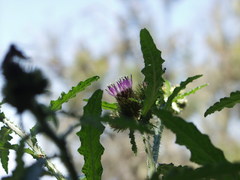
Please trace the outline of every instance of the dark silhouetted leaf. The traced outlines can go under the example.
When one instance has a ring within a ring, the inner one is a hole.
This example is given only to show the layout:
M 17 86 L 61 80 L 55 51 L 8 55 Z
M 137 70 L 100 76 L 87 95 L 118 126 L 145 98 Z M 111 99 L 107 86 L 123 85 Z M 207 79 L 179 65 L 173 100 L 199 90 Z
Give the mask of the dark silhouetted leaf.
M 84 156 L 84 160 L 85 162 L 82 171 L 85 175 L 88 180 L 99 180 L 101 179 L 102 171 L 103 171 L 101 163 L 101 157 L 103 153 L 104 149 L 102 145 L 100 143 L 100 136 L 103 132 L 105 127 L 104 127 L 100 121 L 101 112 L 102 110 L 101 106 L 101 102 L 103 91 L 99 90 L 97 90 L 91 97 L 88 101 L 87 105 L 84 108 L 84 114 L 82 118 L 81 117 L 81 122 L 82 126 L 80 131 L 76 134 L 79 136 L 81 142 L 81 146 L 78 150 L 78 152 Z
M 197 75 L 192 77 L 186 78 L 188 79 L 180 83 L 180 86 L 176 87 L 173 92 L 169 97 L 166 103 L 166 109 L 168 109 L 169 110 L 173 101 L 176 96 L 177 98 L 177 96 L 181 90 L 185 89 L 188 84 L 192 82 L 192 81 L 201 77 L 203 75 Z
M 21 113 L 25 110 L 30 108 L 34 105 L 36 96 L 45 92 L 48 84 L 48 80 L 44 76 L 40 70 L 36 69 L 23 68 L 23 63 L 28 59 L 21 51 L 17 49 L 15 45 L 11 45 L 2 63 L 2 70 L 5 80 L 6 80 L 4 84 L 2 92 L 4 96 L 4 101 L 8 103 L 17 108 L 18 112 Z
M 186 121 L 179 117 L 174 116 L 169 112 L 164 110 L 160 110 L 153 113 L 155 114 L 160 118 L 164 125 L 166 127 L 176 134 L 176 143 L 186 146 L 190 151 L 191 152 L 191 156 L 190 160 L 196 163 L 203 165 L 207 164 L 223 162 L 227 162 L 222 151 L 214 146 L 211 142 L 208 136 L 203 134 L 197 129 L 193 123 L 186 122 Z
M 62 104 L 68 102 L 70 99 L 75 97 L 77 93 L 81 92 L 81 91 L 85 90 L 86 87 L 90 86 L 92 82 L 97 81 L 99 78 L 99 76 L 96 76 L 92 77 L 87 79 L 87 80 L 79 82 L 77 86 L 73 87 L 72 88 L 69 92 L 65 93 L 63 92 L 59 98 L 57 100 L 51 101 L 50 106 L 52 110 L 56 111 L 61 109 L 62 108 Z
M 230 97 L 225 97 L 220 99 L 220 101 L 215 103 L 215 104 L 208 108 L 204 115 L 205 117 L 210 114 L 214 113 L 216 111 L 220 111 L 224 108 L 232 108 L 235 104 L 240 103 L 240 91 L 235 91 L 237 92 L 232 92 L 230 95 Z
M 164 61 L 161 57 L 161 53 L 162 52 L 157 49 L 151 36 L 147 29 L 142 29 L 140 33 L 140 40 L 141 48 L 143 55 L 145 66 L 142 70 L 141 72 L 143 73 L 145 77 L 144 82 L 145 82 L 147 86 L 145 89 L 145 99 L 143 105 L 142 115 L 145 116 L 155 102 L 158 97 L 161 93 L 159 93 L 160 90 L 163 85 L 164 80 L 163 80 L 162 76 L 164 73 L 164 69 L 163 71 L 162 65 Z

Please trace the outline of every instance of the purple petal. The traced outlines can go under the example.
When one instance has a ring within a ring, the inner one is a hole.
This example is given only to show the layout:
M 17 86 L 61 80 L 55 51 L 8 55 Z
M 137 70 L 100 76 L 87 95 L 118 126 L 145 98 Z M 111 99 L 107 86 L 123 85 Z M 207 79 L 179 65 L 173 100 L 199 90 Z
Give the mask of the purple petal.
M 130 78 L 127 76 L 120 78 L 119 81 L 116 82 L 116 84 L 110 84 L 112 85 L 108 86 L 108 90 L 107 88 L 106 90 L 110 95 L 115 97 L 122 92 L 127 90 L 128 89 L 132 88 L 132 76 L 131 74 Z

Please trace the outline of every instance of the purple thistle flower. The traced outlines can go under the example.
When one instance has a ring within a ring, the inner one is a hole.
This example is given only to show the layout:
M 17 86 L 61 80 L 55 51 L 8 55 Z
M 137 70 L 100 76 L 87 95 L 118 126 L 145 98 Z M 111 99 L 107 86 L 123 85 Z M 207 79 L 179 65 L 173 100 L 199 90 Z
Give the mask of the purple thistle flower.
M 109 85 L 107 89 L 105 90 L 109 93 L 108 94 L 116 98 L 117 101 L 119 106 L 119 111 L 120 115 L 124 115 L 123 116 L 132 118 L 133 117 L 137 119 L 139 118 L 139 113 L 141 108 L 141 104 L 138 101 L 138 96 L 132 88 L 133 83 L 132 80 L 132 76 L 129 77 L 127 76 L 121 78 L 114 84 Z
M 109 85 L 107 90 L 106 88 L 107 93 L 114 97 L 120 96 L 124 96 L 127 95 L 128 97 L 129 92 L 132 92 L 132 76 L 130 76 L 130 78 L 127 76 L 124 77 L 119 80 L 119 81 L 114 84 Z

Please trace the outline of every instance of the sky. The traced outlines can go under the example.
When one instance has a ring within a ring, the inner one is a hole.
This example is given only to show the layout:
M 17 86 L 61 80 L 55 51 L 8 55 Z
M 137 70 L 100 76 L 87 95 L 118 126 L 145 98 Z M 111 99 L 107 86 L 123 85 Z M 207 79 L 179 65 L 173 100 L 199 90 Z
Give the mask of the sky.
M 52 34 L 58 36 L 62 36 L 63 49 L 70 54 L 72 53 L 79 42 L 86 41 L 94 53 L 98 54 L 103 52 L 107 52 L 111 47 L 111 43 L 118 40 L 118 25 L 116 18 L 120 16 L 126 19 L 127 13 L 122 2 L 117 0 L 105 2 L 98 0 L 81 1 L 73 0 L 71 2 L 63 0 L 61 1 L 54 0 L 50 1 L 45 0 L 41 1 L 36 1 L 24 0 L 20 1 L 12 0 L 0 0 L 0 58 L 7 49 L 10 43 L 15 43 L 27 50 L 30 50 L 40 44 L 44 44 L 45 39 L 48 34 Z M 196 24 L 200 25 L 206 22 L 206 16 L 199 17 L 200 12 L 202 13 L 210 3 L 206 4 L 207 0 L 197 1 L 192 0 L 184 1 L 184 0 L 179 3 L 175 3 L 171 9 L 171 18 L 164 16 L 164 10 L 160 8 L 161 4 L 157 1 L 149 1 L 149 3 L 145 3 L 147 8 L 143 7 L 139 7 L 142 18 L 146 17 L 146 13 L 151 13 L 154 21 L 158 22 L 160 33 L 158 33 L 158 37 L 165 36 L 169 33 L 173 33 L 191 27 L 196 27 Z M 151 6 L 151 12 L 147 12 L 148 6 Z M 169 27 L 165 29 L 161 27 L 166 25 Z M 130 1 L 132 2 L 137 4 L 136 1 Z M 66 53 L 63 57 L 67 57 Z

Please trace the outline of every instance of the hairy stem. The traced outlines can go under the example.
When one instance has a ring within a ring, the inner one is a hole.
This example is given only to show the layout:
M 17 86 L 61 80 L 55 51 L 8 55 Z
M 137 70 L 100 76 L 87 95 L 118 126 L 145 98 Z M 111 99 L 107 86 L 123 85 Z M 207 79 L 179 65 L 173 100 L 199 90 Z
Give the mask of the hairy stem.
M 46 160 L 46 166 L 50 173 L 55 176 L 57 180 L 65 180 L 64 176 L 57 170 L 55 166 L 50 160 L 46 158 L 46 155 L 41 148 L 42 147 L 39 147 L 37 143 L 33 143 L 31 139 L 31 138 L 28 137 L 27 134 L 16 125 L 12 122 L 6 118 L 3 118 L 3 123 L 7 126 L 16 134 L 23 139 L 27 137 L 26 142 L 28 145 L 32 150 L 36 156 L 36 157 L 45 158 Z
M 143 141 L 145 146 L 145 150 L 147 155 L 147 175 L 148 179 L 150 179 L 155 171 L 156 171 L 156 165 L 153 158 L 153 154 L 151 146 L 149 141 L 150 139 L 148 135 L 147 134 L 143 134 Z
M 153 146 L 152 150 L 153 154 L 153 158 L 156 165 L 157 164 L 159 153 L 161 138 L 162 133 L 164 125 L 163 127 L 163 125 L 160 120 L 161 119 L 157 119 L 157 125 L 156 123 L 155 133 L 153 141 Z

